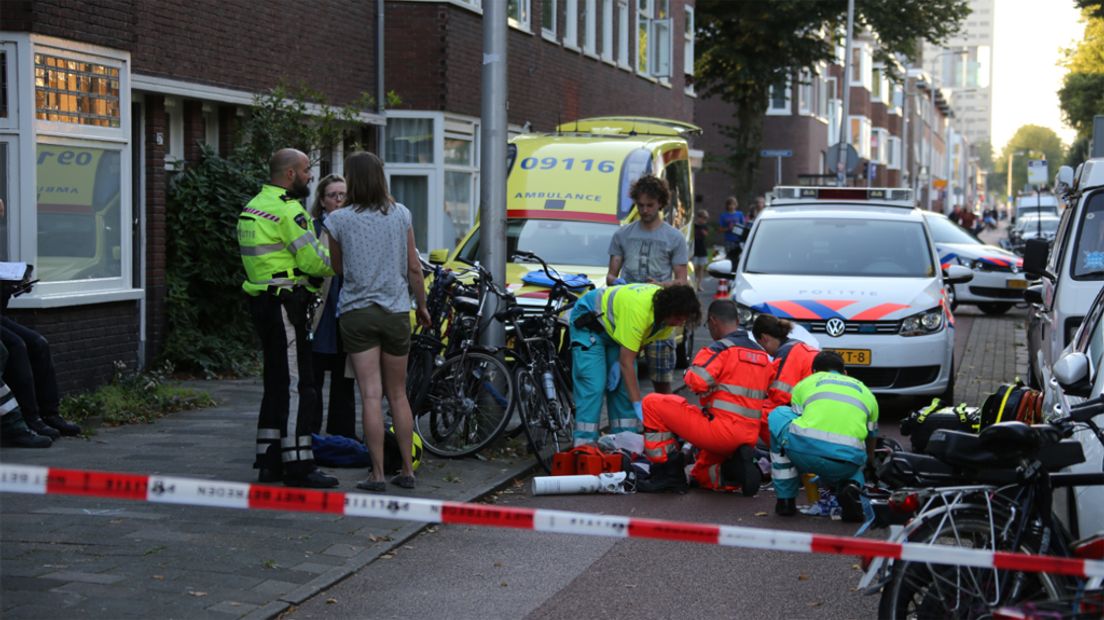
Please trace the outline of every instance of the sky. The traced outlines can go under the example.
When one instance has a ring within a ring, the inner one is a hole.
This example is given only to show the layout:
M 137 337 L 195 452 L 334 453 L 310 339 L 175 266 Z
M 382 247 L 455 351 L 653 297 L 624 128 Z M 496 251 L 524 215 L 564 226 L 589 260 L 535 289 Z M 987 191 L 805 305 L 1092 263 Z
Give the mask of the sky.
M 992 143 L 995 153 L 999 153 L 1018 128 L 1029 123 L 1052 128 L 1067 145 L 1073 141 L 1076 133 L 1063 123 L 1057 93 L 1066 70 L 1057 64 L 1061 57 L 1060 49 L 1071 47 L 1083 37 L 1084 25 L 1072 0 L 995 0 L 995 31 L 992 86 L 993 90 Z

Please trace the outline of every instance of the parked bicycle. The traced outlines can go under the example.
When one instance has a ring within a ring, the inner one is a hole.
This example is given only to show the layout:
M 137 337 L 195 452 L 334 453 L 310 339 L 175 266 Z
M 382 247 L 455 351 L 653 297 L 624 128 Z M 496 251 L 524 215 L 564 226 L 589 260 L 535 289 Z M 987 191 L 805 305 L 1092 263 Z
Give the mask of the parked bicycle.
M 408 383 L 408 390 L 418 393 L 412 401 L 415 414 L 415 427 L 426 449 L 439 456 L 458 457 L 474 454 L 495 439 L 504 429 L 513 410 L 514 381 L 512 372 L 504 362 L 500 351 L 480 344 L 480 336 L 493 319 L 492 310 L 501 292 L 486 269 L 475 262 L 468 271 L 454 272 L 436 269 L 442 280 L 437 313 L 430 308 L 435 327 L 415 335 L 411 355 L 418 358 L 407 363 L 415 366 L 416 379 Z M 475 276 L 471 284 L 462 283 L 468 276 Z M 433 368 L 426 381 L 427 370 Z
M 1067 440 L 1076 428 L 1087 426 L 1104 442 L 1104 436 L 1091 419 L 1104 411 L 1104 400 L 1096 399 L 1068 409 L 1070 416 L 1033 426 L 1013 421 L 989 426 L 977 434 L 941 429 L 932 433 L 925 455 L 902 453 L 892 455 L 879 475 L 891 469 L 916 487 L 896 490 L 889 501 L 891 509 L 916 516 L 892 539 L 899 542 L 944 544 L 988 550 L 1070 557 L 1085 550 L 1053 515 L 1052 498 L 1055 488 L 1104 484 L 1104 473 L 1074 474 L 1055 472 L 1086 460 L 1080 443 Z M 874 559 L 860 585 L 868 593 L 881 592 L 879 618 L 989 618 L 997 607 L 1037 601 L 1052 605 L 1068 602 L 1070 612 L 1075 614 L 1083 602 L 1087 583 L 1056 574 L 910 562 L 893 562 Z
M 553 454 L 570 448 L 573 440 L 574 404 L 571 391 L 570 368 L 560 353 L 567 338 L 567 327 L 562 318 L 578 299 L 569 286 L 543 259 L 531 252 L 517 251 L 512 260 L 540 263 L 543 273 L 552 283 L 545 305 L 538 314 L 529 314 L 509 296 L 506 309 L 496 315 L 507 323 L 508 343 L 508 359 L 512 361 L 517 393 L 517 412 L 521 419 L 531 451 L 543 469 L 550 474 Z M 594 288 L 589 282 L 582 289 Z

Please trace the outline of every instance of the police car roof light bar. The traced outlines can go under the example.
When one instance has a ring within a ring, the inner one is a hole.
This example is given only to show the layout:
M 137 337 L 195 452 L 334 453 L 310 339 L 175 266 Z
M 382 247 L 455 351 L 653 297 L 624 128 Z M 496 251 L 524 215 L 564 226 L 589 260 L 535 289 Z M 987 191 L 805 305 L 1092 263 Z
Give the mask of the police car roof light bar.
M 773 194 L 776 201 L 785 204 L 793 204 L 788 201 L 840 201 L 863 202 L 876 202 L 878 206 L 895 206 L 907 208 L 915 207 L 912 190 L 901 188 L 845 188 L 823 187 L 780 186 L 775 188 Z

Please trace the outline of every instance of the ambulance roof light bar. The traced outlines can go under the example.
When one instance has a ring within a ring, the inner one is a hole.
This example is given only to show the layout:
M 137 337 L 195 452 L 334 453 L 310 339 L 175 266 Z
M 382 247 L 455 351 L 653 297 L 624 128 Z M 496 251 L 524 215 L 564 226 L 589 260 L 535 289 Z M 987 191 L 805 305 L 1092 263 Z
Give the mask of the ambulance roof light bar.
M 871 188 L 780 186 L 774 188 L 772 202 L 790 204 L 794 201 L 820 201 L 877 202 L 879 206 L 895 206 L 911 208 L 916 206 L 913 197 L 912 189 L 902 188 Z

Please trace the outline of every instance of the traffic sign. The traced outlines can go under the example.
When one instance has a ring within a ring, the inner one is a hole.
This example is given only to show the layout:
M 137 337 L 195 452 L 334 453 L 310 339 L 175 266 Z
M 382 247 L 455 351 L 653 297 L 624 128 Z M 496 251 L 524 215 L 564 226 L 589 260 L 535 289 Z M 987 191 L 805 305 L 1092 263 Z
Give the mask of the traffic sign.
M 839 158 L 840 144 L 837 143 L 829 147 L 825 155 L 825 165 L 829 174 L 833 174 L 837 173 L 837 165 Z M 845 158 L 845 171 L 849 174 L 854 174 L 859 161 L 859 156 L 855 148 L 850 144 L 846 144 L 845 149 L 846 153 Z
M 1034 185 L 1047 185 L 1047 162 L 1044 158 L 1043 160 L 1028 160 L 1027 165 L 1028 179 L 1028 183 Z
M 765 158 L 770 157 L 778 157 L 787 158 L 793 156 L 793 150 L 777 149 L 765 149 L 760 151 L 760 156 Z

